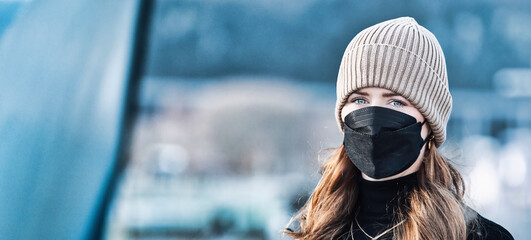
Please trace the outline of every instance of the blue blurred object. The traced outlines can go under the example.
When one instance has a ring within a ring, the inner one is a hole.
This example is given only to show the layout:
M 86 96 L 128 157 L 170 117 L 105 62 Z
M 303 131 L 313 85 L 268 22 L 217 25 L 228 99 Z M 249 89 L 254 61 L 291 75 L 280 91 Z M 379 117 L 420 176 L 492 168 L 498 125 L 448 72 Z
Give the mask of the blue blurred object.
M 0 0 L 0 239 L 279 239 L 289 219 L 303 204 L 319 179 L 318 167 L 326 158 L 326 148 L 339 146 L 343 140 L 334 117 L 336 77 L 344 48 L 356 33 L 373 24 L 400 16 L 411 16 L 434 33 L 444 49 L 454 106 L 448 127 L 447 153 L 453 158 L 453 145 L 459 145 L 455 159 L 466 180 L 470 204 L 483 215 L 507 228 L 518 239 L 525 239 L 529 234 L 531 206 L 531 113 L 528 108 L 531 100 L 531 29 L 527 26 L 531 19 L 531 4 L 523 1 L 362 1 L 204 0 L 62 1 Z
M 25 3 L 20 1 L 8 1 L 6 2 L 0 1 L 0 39 L 2 35 L 2 34 L 11 23 L 14 19 L 17 14 L 19 9 L 25 5 Z
M 124 105 L 124 98 L 130 62 L 135 16 L 139 1 L 35 1 L 26 3 L 3 33 L 0 44 L 0 175 L 0 239 L 84 239 L 88 238 L 103 197 L 116 156 Z

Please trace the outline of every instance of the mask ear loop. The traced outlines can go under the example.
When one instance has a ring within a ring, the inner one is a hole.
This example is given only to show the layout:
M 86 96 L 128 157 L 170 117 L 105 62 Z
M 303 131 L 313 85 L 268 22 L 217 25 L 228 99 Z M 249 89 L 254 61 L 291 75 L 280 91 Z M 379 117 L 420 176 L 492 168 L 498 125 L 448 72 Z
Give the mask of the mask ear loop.
M 426 140 L 424 140 L 424 142 L 428 141 L 428 149 L 431 149 L 433 140 L 434 138 L 434 136 L 432 132 L 430 132 Z M 425 117 L 424 121 L 423 121 L 421 126 L 423 126 L 427 121 L 427 120 Z

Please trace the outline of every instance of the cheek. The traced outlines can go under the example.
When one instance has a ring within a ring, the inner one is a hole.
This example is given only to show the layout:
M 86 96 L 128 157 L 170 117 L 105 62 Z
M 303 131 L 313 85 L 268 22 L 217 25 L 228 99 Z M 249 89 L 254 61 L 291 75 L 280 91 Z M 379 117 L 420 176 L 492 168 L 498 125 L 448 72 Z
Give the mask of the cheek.
M 356 110 L 361 108 L 355 104 L 348 103 L 350 104 L 346 104 L 342 109 L 341 116 L 343 122 L 345 118 L 350 112 Z
M 409 108 L 404 108 L 401 112 L 405 113 L 413 117 L 418 121 L 416 122 L 422 122 L 424 121 L 424 117 L 423 116 L 418 110 L 413 107 L 407 107 Z M 426 123 L 425 125 L 427 125 Z
M 427 121 L 423 126 L 421 131 L 421 135 L 423 139 L 427 139 L 425 138 L 427 137 L 430 130 L 428 129 L 430 129 Z
M 425 120 L 421 113 L 416 109 L 412 108 L 410 109 L 405 109 L 404 113 L 414 117 L 417 121 L 418 122 L 422 122 Z M 426 122 L 422 127 L 421 134 L 422 138 L 426 138 L 430 131 L 430 128 L 428 122 Z
M 427 138 L 429 133 L 430 133 L 430 130 L 429 123 L 426 121 L 422 127 L 421 134 L 422 138 L 425 139 Z M 423 118 L 422 121 L 419 122 L 422 122 L 425 120 Z

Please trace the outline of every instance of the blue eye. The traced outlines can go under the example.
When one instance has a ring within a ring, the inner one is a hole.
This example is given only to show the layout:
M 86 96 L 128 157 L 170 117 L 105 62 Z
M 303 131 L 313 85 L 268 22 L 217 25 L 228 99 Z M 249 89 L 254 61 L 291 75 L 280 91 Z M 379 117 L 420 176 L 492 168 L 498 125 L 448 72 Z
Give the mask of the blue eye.
M 362 98 L 355 98 L 350 101 L 356 104 L 367 104 L 368 102 L 368 101 Z
M 402 107 L 406 105 L 406 104 L 403 103 L 403 102 L 396 100 L 392 100 L 390 104 L 393 106 L 398 107 Z

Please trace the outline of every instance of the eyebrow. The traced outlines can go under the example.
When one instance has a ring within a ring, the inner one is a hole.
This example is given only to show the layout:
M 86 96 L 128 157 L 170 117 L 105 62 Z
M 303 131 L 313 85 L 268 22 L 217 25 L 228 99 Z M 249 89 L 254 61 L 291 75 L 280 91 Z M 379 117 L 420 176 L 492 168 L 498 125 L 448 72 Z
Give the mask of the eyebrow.
M 387 97 L 391 97 L 400 96 L 401 98 L 401 95 L 393 92 L 389 93 L 385 93 L 381 96 Z
M 403 97 L 399 94 L 394 92 L 388 92 L 390 93 L 385 93 L 381 96 L 386 97 L 393 97 L 398 96 Z M 358 90 L 354 92 L 353 93 L 364 96 L 369 96 L 369 94 L 365 92 L 362 91 L 362 90 Z

